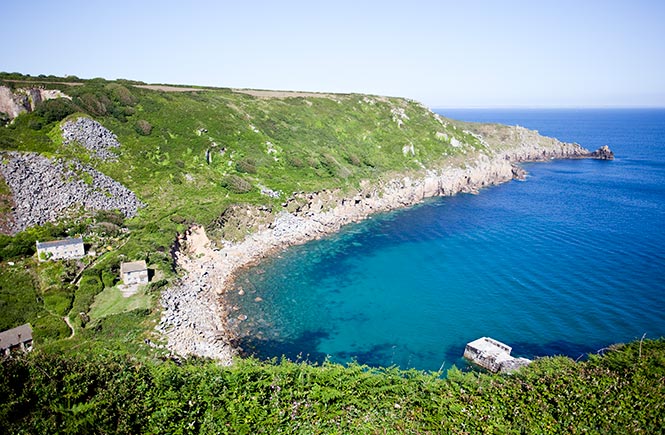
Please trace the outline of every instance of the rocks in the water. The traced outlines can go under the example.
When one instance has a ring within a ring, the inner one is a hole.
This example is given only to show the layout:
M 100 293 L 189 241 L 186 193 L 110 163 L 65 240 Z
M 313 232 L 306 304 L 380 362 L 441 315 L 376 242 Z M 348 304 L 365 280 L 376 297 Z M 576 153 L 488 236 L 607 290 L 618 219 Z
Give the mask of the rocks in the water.
M 87 210 L 118 210 L 126 217 L 133 217 L 144 204 L 136 198 L 134 193 L 116 181 L 91 167 L 83 165 L 77 161 L 60 159 L 52 160 L 35 153 L 8 152 L 4 154 L 5 159 L 0 165 L 0 171 L 12 192 L 16 206 L 14 211 L 15 221 L 13 231 L 17 232 L 34 225 L 38 225 L 61 218 L 63 212 L 73 206 L 81 206 Z
M 513 179 L 520 180 L 525 180 L 527 176 L 527 171 L 520 166 L 516 165 L 512 165 L 512 171 Z
M 612 150 L 606 145 L 599 147 L 596 151 L 590 153 L 590 157 L 601 160 L 614 160 L 614 154 Z
M 117 160 L 117 155 L 111 150 L 120 146 L 116 135 L 96 121 L 89 118 L 80 117 L 75 121 L 68 121 L 61 126 L 62 134 L 65 144 L 74 143 L 78 143 L 87 149 L 96 157 L 102 160 Z

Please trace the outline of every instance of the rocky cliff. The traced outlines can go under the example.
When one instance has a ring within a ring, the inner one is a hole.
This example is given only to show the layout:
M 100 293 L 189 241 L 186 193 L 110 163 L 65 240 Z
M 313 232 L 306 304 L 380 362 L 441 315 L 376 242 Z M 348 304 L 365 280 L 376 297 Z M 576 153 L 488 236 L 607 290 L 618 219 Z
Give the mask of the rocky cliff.
M 10 119 L 14 119 L 21 113 L 34 111 L 37 105 L 43 101 L 58 98 L 66 98 L 71 99 L 70 97 L 58 90 L 35 88 L 20 88 L 13 91 L 9 88 L 5 86 L 0 86 L 0 112 L 6 113 Z

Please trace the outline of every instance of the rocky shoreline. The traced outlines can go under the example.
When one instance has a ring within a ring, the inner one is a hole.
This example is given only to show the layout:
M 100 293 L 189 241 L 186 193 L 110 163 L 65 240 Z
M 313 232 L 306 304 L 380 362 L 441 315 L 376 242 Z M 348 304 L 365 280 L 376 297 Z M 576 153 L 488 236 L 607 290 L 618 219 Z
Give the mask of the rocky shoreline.
M 355 195 L 340 197 L 338 192 L 327 191 L 295 194 L 283 204 L 283 209 L 267 227 L 258 231 L 239 243 L 223 242 L 220 249 L 214 248 L 201 227 L 193 227 L 180 241 L 183 245 L 175 254 L 177 264 L 187 273 L 162 294 L 163 315 L 158 330 L 166 336 L 169 350 L 180 355 L 195 355 L 215 358 L 223 364 L 231 364 L 239 349 L 234 348 L 232 332 L 224 322 L 234 312 L 224 298 L 225 293 L 233 290 L 233 281 L 237 272 L 286 247 L 319 238 L 337 231 L 344 225 L 362 220 L 375 213 L 411 206 L 429 197 L 454 195 L 458 193 L 475 192 L 482 188 L 506 182 L 516 178 L 523 179 L 526 173 L 517 163 L 556 159 L 603 158 L 607 153 L 597 156 L 576 144 L 569 144 L 535 134 L 538 140 L 505 150 L 480 152 L 461 166 L 448 165 L 436 170 L 428 170 L 418 176 L 400 176 L 379 184 L 364 183 Z

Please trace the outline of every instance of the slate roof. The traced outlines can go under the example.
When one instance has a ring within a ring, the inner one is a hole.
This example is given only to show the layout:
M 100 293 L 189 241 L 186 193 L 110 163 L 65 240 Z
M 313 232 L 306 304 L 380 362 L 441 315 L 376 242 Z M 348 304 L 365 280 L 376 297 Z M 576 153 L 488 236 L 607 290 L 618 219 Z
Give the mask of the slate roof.
M 121 263 L 121 274 L 132 272 L 147 270 L 147 266 L 145 260 L 142 260 L 138 261 Z
M 26 324 L 1 332 L 0 333 L 0 349 L 3 350 L 32 339 L 32 329 L 30 324 Z
M 76 238 L 70 238 L 45 242 L 41 242 L 37 241 L 37 248 L 40 249 L 51 248 L 55 247 L 75 245 L 84 243 L 81 237 Z

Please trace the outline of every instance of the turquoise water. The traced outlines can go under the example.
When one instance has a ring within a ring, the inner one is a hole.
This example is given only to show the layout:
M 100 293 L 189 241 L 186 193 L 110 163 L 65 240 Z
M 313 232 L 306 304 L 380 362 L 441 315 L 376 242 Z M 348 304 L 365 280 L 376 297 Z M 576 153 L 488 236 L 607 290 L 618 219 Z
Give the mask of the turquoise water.
M 513 182 L 483 190 L 480 194 L 431 199 L 416 207 L 379 215 L 361 223 L 345 227 L 339 234 L 290 249 L 243 274 L 235 284 L 246 293 L 242 296 L 233 293 L 232 300 L 249 319 L 233 322 L 245 352 L 264 358 L 285 356 L 320 361 L 327 357 L 339 363 L 353 359 L 371 365 L 434 370 L 463 362 L 460 357 L 467 342 L 486 334 L 513 346 L 513 355 L 529 357 L 562 354 L 575 358 L 617 342 L 665 336 L 665 110 L 500 110 L 447 110 L 440 113 L 453 118 L 523 125 L 563 140 L 577 142 L 592 150 L 607 143 L 616 152 L 616 161 L 571 160 L 524 165 L 530 174 L 526 182 Z

